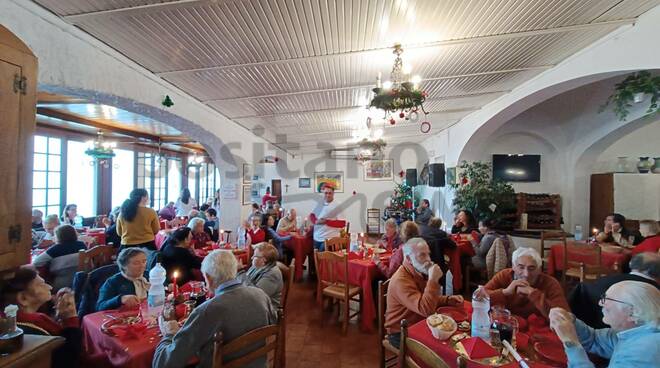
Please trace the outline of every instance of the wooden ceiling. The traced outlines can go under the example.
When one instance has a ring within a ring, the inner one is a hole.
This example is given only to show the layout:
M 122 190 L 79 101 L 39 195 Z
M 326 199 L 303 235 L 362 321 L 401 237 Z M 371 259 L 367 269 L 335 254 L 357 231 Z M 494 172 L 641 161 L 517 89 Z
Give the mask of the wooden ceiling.
M 102 130 L 105 136 L 114 140 L 126 143 L 137 143 L 150 146 L 158 146 L 160 141 L 163 148 L 182 152 L 197 152 L 204 151 L 203 147 L 179 131 L 167 125 L 144 116 L 120 109 L 113 106 L 94 104 L 82 99 L 43 92 L 39 92 L 37 98 L 37 125 L 59 128 L 86 134 L 95 134 Z

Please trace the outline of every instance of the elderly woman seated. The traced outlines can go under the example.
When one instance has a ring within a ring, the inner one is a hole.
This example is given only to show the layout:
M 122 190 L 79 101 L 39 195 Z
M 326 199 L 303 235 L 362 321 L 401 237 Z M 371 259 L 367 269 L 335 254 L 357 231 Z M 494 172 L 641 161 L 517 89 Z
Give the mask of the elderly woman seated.
M 189 281 L 200 278 L 195 276 L 194 270 L 200 271 L 201 262 L 191 251 L 192 233 L 190 229 L 186 227 L 175 230 L 171 233 L 161 249 L 160 257 L 162 266 L 167 270 L 167 279 L 170 280 L 174 271 L 178 272 L 177 284 L 182 285 Z
M 210 235 L 204 230 L 205 220 L 198 217 L 193 217 L 189 222 L 187 226 L 191 231 L 192 235 L 192 244 L 193 248 L 203 248 L 207 246 L 207 243 L 212 242 Z
M 141 301 L 146 299 L 148 290 L 150 286 L 145 275 L 146 265 L 147 259 L 145 251 L 136 247 L 130 247 L 122 250 L 117 258 L 117 262 L 120 272 L 107 279 L 100 289 L 96 309 L 99 311 L 103 310 L 116 309 L 121 307 L 132 308 L 138 307 Z
M 524 317 L 534 314 L 547 318 L 551 308 L 558 307 L 569 309 L 568 304 L 561 286 L 555 278 L 542 272 L 541 268 L 542 260 L 536 249 L 522 247 L 514 251 L 512 258 L 513 269 L 507 268 L 497 273 L 483 288 L 479 288 L 477 292 L 486 293 L 490 296 L 490 305 L 503 305 L 514 314 Z
M 12 278 L 2 281 L 0 294 L 2 308 L 12 304 L 18 306 L 17 324 L 25 333 L 50 336 L 60 336 L 65 338 L 64 344 L 53 351 L 52 360 L 52 367 L 77 367 L 82 345 L 82 335 L 79 325 L 73 294 L 70 289 L 61 289 L 53 299 L 51 293 L 52 287 L 41 278 L 33 268 L 24 266 L 15 271 Z M 47 303 L 54 299 L 55 319 L 46 314 L 37 312 Z
M 76 230 L 70 225 L 61 225 L 55 231 L 58 243 L 48 248 L 46 251 L 35 258 L 32 263 L 36 267 L 41 267 L 48 266 L 50 273 L 53 277 L 52 287 L 57 291 L 64 287 L 71 287 L 74 275 L 77 271 L 78 267 L 78 251 L 87 249 L 85 244 L 78 239 Z
M 603 312 L 603 322 L 611 326 L 611 328 L 593 329 L 571 314 L 567 309 L 553 308 L 550 312 L 550 325 L 564 345 L 569 367 L 594 367 L 586 353 L 590 353 L 609 359 L 609 368 L 643 368 L 657 366 L 660 361 L 660 335 L 658 328 L 660 321 L 660 292 L 655 286 L 637 281 L 622 281 L 611 286 L 602 296 L 599 303 Z
M 266 242 L 272 241 L 272 244 L 276 247 L 278 252 L 280 256 L 284 256 L 284 251 L 283 242 L 292 239 L 291 235 L 286 235 L 282 236 L 277 233 L 274 228 L 275 224 L 275 217 L 272 215 L 267 215 L 267 226 L 265 227 L 266 233 Z
M 39 236 L 36 243 L 36 247 L 41 248 L 47 248 L 56 243 L 56 239 L 55 230 L 60 225 L 60 221 L 58 215 L 53 214 L 47 216 L 43 222 L 44 230 L 43 232 L 36 232 Z
M 475 232 L 472 233 L 472 238 L 471 243 L 474 249 L 475 253 L 471 260 L 474 267 L 478 269 L 486 269 L 486 257 L 496 239 L 501 239 L 504 243 L 506 247 L 510 246 L 507 236 L 499 233 L 494 229 L 495 224 L 494 220 L 487 219 L 487 220 L 479 220 L 479 233 Z
M 401 245 L 397 248 L 394 248 L 392 256 L 387 264 L 381 262 L 380 257 L 376 254 L 373 255 L 372 260 L 379 269 L 384 277 L 388 279 L 397 271 L 403 262 L 404 257 Z M 400 240 L 404 243 L 410 239 L 415 238 L 420 236 L 419 228 L 417 224 L 412 221 L 406 221 L 401 225 L 400 236 Z
M 377 242 L 377 245 L 390 251 L 399 248 L 403 243 L 398 233 L 397 224 L 395 219 L 391 218 L 384 223 L 385 232 L 382 236 Z
M 280 308 L 280 303 L 281 293 L 283 286 L 282 274 L 277 265 L 278 254 L 277 250 L 273 245 L 266 243 L 260 243 L 254 246 L 254 253 L 252 257 L 252 264 L 248 271 L 238 275 L 245 284 L 255 286 L 263 290 L 269 296 L 272 303 L 275 308 Z

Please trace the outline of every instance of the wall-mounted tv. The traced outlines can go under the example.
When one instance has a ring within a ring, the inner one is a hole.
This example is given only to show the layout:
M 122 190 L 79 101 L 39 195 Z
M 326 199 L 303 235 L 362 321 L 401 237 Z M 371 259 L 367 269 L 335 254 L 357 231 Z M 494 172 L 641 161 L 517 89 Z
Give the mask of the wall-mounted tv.
M 541 157 L 540 155 L 506 154 L 493 154 L 493 177 L 510 182 L 540 182 Z

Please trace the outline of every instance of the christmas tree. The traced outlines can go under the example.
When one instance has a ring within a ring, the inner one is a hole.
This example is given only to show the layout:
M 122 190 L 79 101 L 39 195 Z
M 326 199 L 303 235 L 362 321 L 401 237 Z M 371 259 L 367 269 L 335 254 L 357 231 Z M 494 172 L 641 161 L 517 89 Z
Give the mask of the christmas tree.
M 412 187 L 407 185 L 404 181 L 403 183 L 395 183 L 395 188 L 390 200 L 390 206 L 385 209 L 384 219 L 395 218 L 398 223 L 408 220 L 412 220 L 414 209 Z

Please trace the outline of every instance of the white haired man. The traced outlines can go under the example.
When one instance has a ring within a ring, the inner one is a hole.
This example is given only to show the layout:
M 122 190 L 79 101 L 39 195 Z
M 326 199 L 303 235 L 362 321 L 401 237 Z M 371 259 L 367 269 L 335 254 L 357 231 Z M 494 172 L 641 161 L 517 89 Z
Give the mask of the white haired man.
M 491 305 L 503 305 L 514 314 L 524 317 L 534 314 L 547 318 L 551 308 L 558 307 L 568 309 L 568 304 L 561 286 L 557 280 L 551 276 L 543 273 L 541 269 L 542 262 L 539 253 L 531 248 L 522 247 L 514 251 L 512 258 L 512 268 L 506 269 L 499 272 L 481 289 L 489 294 Z
M 261 289 L 251 286 L 245 286 L 236 276 L 238 263 L 232 252 L 227 250 L 215 250 L 207 255 L 202 262 L 201 270 L 209 288 L 215 291 L 214 297 L 193 310 L 186 322 L 179 330 L 177 321 L 164 321 L 162 316 L 159 317 L 159 326 L 163 336 L 155 352 L 152 367 L 184 367 L 194 355 L 200 359 L 199 367 L 211 367 L 213 358 L 213 335 L 220 330 L 226 343 L 252 330 L 276 323 L 277 317 L 268 297 Z M 266 358 L 244 365 L 244 367 L 266 367 Z M 249 350 L 240 354 L 227 355 L 227 358 L 232 359 L 250 352 Z
M 385 327 L 387 331 L 389 341 L 398 348 L 400 344 L 400 322 L 404 319 L 413 324 L 424 319 L 435 312 L 439 306 L 448 305 L 459 305 L 463 303 L 463 298 L 457 295 L 451 296 L 440 296 L 440 279 L 443 273 L 439 266 L 431 261 L 429 248 L 426 242 L 421 238 L 412 238 L 403 245 L 404 262 L 391 278 L 388 289 Z
M 569 367 L 595 367 L 586 354 L 593 353 L 609 360 L 609 368 L 636 368 L 657 366 L 660 361 L 660 332 L 658 328 L 660 321 L 660 291 L 650 284 L 637 281 L 623 281 L 611 286 L 602 296 L 599 303 L 603 312 L 603 321 L 612 328 L 594 329 L 588 326 L 565 309 L 553 308 L 550 312 L 550 325 L 564 345 Z

